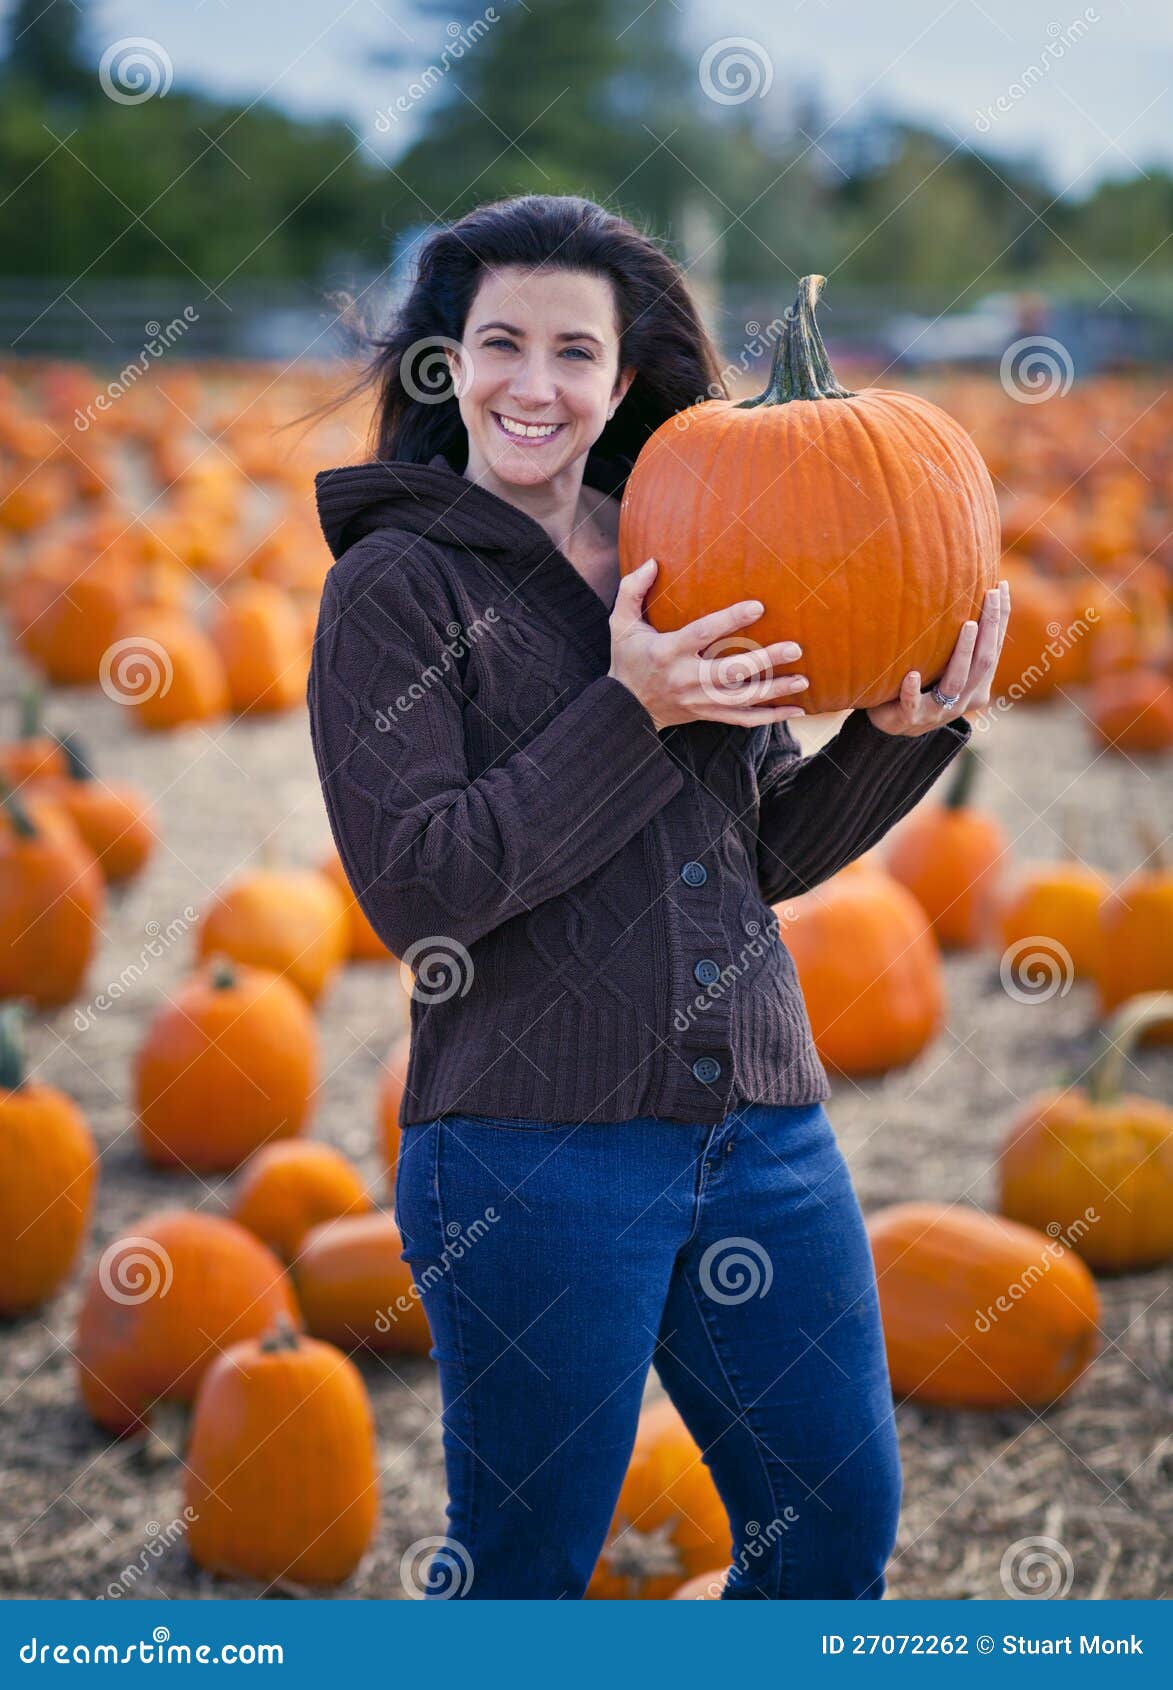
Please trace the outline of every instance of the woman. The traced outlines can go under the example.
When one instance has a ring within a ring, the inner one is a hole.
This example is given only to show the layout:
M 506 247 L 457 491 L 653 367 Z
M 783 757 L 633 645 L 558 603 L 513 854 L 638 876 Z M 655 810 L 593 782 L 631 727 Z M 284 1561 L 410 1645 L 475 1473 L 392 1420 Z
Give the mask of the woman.
M 626 222 L 581 199 L 532 196 L 482 207 L 426 242 L 413 288 L 375 366 L 381 396 L 375 461 L 318 476 L 319 515 L 336 560 L 323 597 L 309 690 L 314 747 L 334 835 L 358 900 L 383 940 L 416 973 L 395 1210 L 439 1361 L 449 1499 L 447 1541 L 430 1565 L 429 1596 L 581 1598 L 600 1554 L 629 1459 L 647 1373 L 653 1365 L 705 1455 L 733 1528 L 727 1598 L 880 1597 L 896 1527 L 901 1480 L 873 1268 L 857 1202 L 822 1103 L 830 1096 L 789 956 L 769 907 L 822 881 L 874 844 L 926 791 L 971 734 L 961 711 L 985 703 L 1009 608 L 1005 582 L 960 634 L 939 686 L 926 693 L 911 673 L 894 701 L 850 713 L 827 747 L 805 758 L 788 728 L 804 684 L 792 643 L 751 649 L 760 604 L 735 604 L 672 634 L 656 634 L 641 616 L 655 561 L 619 581 L 618 496 L 639 446 L 661 422 L 720 386 L 715 357 L 676 265 Z M 427 386 L 420 362 L 440 347 L 446 362 Z M 713 658 L 724 642 L 740 652 L 734 675 Z M 611 1551 L 613 1567 L 637 1549 L 631 1532 Z

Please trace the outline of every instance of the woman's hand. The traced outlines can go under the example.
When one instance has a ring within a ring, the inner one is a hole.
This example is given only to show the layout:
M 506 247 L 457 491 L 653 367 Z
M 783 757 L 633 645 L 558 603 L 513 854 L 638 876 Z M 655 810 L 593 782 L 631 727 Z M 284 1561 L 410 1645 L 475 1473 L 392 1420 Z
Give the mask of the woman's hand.
M 673 633 L 658 633 L 644 620 L 643 605 L 656 573 L 654 558 L 621 579 L 610 621 L 612 654 L 609 674 L 627 687 L 644 705 L 658 730 L 698 718 L 752 727 L 806 714 L 800 706 L 773 702 L 802 691 L 809 683 L 804 675 L 772 676 L 773 666 L 797 660 L 802 648 L 789 640 L 761 648 L 749 638 L 732 638 L 734 630 L 757 621 L 764 612 L 760 601 L 747 601 L 700 618 Z
M 917 736 L 931 731 L 962 715 L 967 710 L 989 705 L 991 685 L 1003 644 L 1010 613 L 1009 583 L 1005 579 L 987 593 L 979 622 L 965 621 L 943 673 L 935 685 L 943 695 L 956 698 L 956 703 L 947 709 L 938 704 L 929 690 L 922 693 L 920 673 L 914 670 L 905 675 L 898 698 L 867 710 L 868 717 L 875 727 L 894 735 Z

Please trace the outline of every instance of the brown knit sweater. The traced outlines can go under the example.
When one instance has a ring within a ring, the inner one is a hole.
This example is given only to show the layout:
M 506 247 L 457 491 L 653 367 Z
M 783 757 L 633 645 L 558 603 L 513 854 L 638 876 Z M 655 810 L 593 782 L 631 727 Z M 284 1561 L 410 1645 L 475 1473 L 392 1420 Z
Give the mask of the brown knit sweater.
M 535 520 L 435 459 L 429 464 L 370 464 L 325 471 L 317 477 L 319 516 L 335 558 L 322 597 L 308 690 L 313 745 L 333 834 L 357 899 L 384 942 L 416 971 L 404 1125 L 453 1112 L 565 1122 L 612 1121 L 651 1115 L 699 1125 L 718 1121 L 742 1100 L 796 1105 L 830 1097 L 829 1079 L 816 1053 L 793 962 L 769 906 L 818 885 L 871 846 L 922 797 L 971 734 L 964 718 L 916 739 L 885 734 L 854 710 L 828 745 L 806 758 L 785 723 L 753 729 L 699 721 L 660 731 L 627 687 L 610 677 L 609 615 L 601 600 Z M 590 456 L 588 484 L 618 493 L 627 467 Z

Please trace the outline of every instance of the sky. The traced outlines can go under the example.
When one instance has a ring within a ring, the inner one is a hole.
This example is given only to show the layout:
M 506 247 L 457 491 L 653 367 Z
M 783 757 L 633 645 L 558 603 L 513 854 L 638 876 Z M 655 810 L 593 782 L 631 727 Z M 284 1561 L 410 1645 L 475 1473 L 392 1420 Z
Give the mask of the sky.
M 1082 195 L 1105 177 L 1124 177 L 1158 165 L 1173 168 L 1173 6 L 1162 0 L 877 0 L 651 0 L 674 8 L 699 74 L 706 56 L 719 67 L 724 56 L 746 57 L 757 90 L 736 104 L 758 101 L 765 121 L 780 120 L 797 87 L 815 87 L 832 115 L 859 118 L 879 110 L 926 119 L 957 140 L 972 141 L 1002 156 L 1037 159 L 1057 192 Z M 392 125 L 379 118 L 410 80 L 408 73 L 375 69 L 371 55 L 390 42 L 411 50 L 422 65 L 437 63 L 448 38 L 443 18 L 422 20 L 400 0 L 98 0 L 88 8 L 99 47 L 137 36 L 160 45 L 173 68 L 175 85 L 194 84 L 225 98 L 250 100 L 264 96 L 294 113 L 342 115 L 373 149 L 391 160 L 410 141 L 426 105 L 412 101 Z M 567 42 L 567 64 L 573 68 L 573 42 Z M 647 1 L 632 0 L 633 18 Z

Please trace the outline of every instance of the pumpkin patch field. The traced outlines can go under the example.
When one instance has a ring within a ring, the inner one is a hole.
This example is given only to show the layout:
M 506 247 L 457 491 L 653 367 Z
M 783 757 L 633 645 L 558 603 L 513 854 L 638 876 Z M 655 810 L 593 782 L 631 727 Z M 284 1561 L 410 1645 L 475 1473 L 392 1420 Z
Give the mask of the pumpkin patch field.
M 391 1210 L 412 981 L 366 922 L 334 854 L 314 766 L 303 697 L 327 554 L 313 511 L 314 471 L 366 457 L 366 415 L 356 402 L 328 412 L 338 372 L 292 373 L 262 364 L 171 364 L 87 416 L 106 376 L 79 365 L 12 361 L 0 378 L 0 1595 L 410 1598 L 444 1522 L 440 1398 L 428 1332 Z M 1021 403 L 993 377 L 920 376 L 900 415 L 922 416 L 927 398 L 968 432 L 967 473 L 993 486 L 1013 610 L 990 705 L 933 792 L 860 862 L 776 911 L 835 1090 L 827 1106 L 869 1224 L 901 1441 L 905 1503 L 887 1585 L 890 1598 L 1031 1595 L 1140 1598 L 1166 1595 L 1173 1498 L 1168 1406 L 1173 1342 L 1173 397 L 1141 376 L 1089 377 L 1043 403 Z M 731 1557 L 726 1519 L 698 1450 L 653 1378 L 623 1491 L 589 1594 L 594 1599 L 712 1599 Z M 681 490 L 651 465 L 631 545 L 650 551 Z M 927 604 L 948 568 L 928 524 L 898 566 Z M 813 753 L 843 722 L 843 709 L 800 721 L 796 736 Z M 882 619 L 884 588 L 852 581 L 853 620 Z M 845 648 L 826 667 L 826 696 L 840 705 L 855 673 Z M 857 494 L 889 498 L 861 456 Z M 761 469 L 745 460 L 739 494 L 751 507 Z M 804 513 L 803 548 L 819 545 L 818 509 Z

